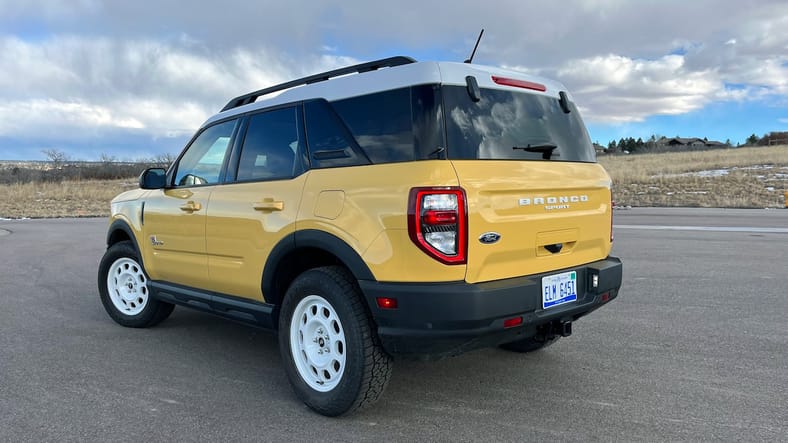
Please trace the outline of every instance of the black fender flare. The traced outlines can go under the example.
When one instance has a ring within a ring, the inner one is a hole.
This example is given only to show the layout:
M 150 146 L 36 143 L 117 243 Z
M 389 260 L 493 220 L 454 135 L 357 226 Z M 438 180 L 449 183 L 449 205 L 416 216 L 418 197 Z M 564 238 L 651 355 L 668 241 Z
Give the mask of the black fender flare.
M 140 249 L 137 243 L 137 238 L 134 234 L 133 229 L 129 226 L 127 222 L 123 220 L 114 220 L 110 225 L 107 232 L 106 245 L 108 247 L 115 243 L 116 236 L 119 230 L 126 234 L 126 235 L 132 243 L 140 259 L 142 259 Z
M 309 229 L 294 232 L 281 239 L 272 250 L 268 257 L 264 266 L 261 287 L 263 295 L 268 294 L 275 294 L 277 269 L 287 255 L 298 249 L 305 248 L 320 249 L 337 258 L 353 275 L 358 280 L 376 281 L 375 277 L 359 254 L 347 243 L 335 235 L 322 231 Z

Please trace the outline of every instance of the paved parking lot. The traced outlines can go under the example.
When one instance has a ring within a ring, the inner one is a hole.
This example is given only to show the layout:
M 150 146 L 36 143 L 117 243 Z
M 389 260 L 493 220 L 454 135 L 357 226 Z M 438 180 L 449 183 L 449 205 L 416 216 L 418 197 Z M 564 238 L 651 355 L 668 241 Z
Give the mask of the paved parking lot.
M 180 308 L 162 325 L 148 330 L 125 329 L 114 324 L 102 309 L 96 290 L 96 268 L 104 247 L 106 221 L 94 219 L 0 221 L 0 255 L 0 441 L 253 441 L 505 440 L 784 440 L 788 434 L 788 296 L 786 292 L 788 236 L 788 211 L 652 210 L 616 211 L 615 253 L 625 261 L 624 287 L 618 300 L 575 324 L 573 336 L 540 353 L 521 356 L 492 348 L 430 363 L 399 361 L 384 399 L 372 409 L 346 418 L 330 419 L 313 414 L 292 394 L 282 368 L 275 338 L 259 330 Z M 735 230 L 662 229 L 658 226 L 764 228 Z

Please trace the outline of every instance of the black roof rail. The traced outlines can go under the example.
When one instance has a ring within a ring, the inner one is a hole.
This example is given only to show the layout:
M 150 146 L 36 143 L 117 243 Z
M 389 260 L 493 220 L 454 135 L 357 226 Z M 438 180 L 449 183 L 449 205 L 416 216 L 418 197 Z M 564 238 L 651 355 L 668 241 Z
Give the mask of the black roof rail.
M 255 102 L 258 97 L 275 92 L 299 86 L 325 81 L 331 78 L 353 73 L 361 73 L 375 70 L 385 67 L 393 67 L 417 62 L 414 58 L 403 56 L 395 56 L 387 58 L 333 70 L 305 77 L 245 94 L 232 99 L 222 108 L 221 112 Z

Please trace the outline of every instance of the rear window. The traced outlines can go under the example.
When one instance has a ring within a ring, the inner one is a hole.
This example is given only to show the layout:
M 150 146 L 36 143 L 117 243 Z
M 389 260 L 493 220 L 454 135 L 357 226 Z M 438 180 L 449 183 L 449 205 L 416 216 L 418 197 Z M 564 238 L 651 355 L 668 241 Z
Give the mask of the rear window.
M 482 88 L 480 102 L 472 101 L 464 86 L 443 86 L 448 152 L 448 157 L 452 159 L 502 159 L 595 162 L 595 152 L 579 113 L 573 103 L 569 103 L 571 113 L 564 113 L 556 98 L 522 92 Z

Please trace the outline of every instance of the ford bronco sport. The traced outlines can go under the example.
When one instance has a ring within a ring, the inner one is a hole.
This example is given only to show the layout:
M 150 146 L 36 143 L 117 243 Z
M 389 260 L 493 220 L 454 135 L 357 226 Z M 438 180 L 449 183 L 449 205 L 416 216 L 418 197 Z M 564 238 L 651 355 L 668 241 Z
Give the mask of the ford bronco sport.
M 125 192 L 112 200 L 107 249 L 97 273 L 101 301 L 111 318 L 125 327 L 148 327 L 163 321 L 178 304 L 277 332 L 283 363 L 296 394 L 316 412 L 334 417 L 370 404 L 380 397 L 391 374 L 392 355 L 425 358 L 455 355 L 479 347 L 498 346 L 521 353 L 540 349 L 571 333 L 573 322 L 616 297 L 621 284 L 622 262 L 609 256 L 612 242 L 611 179 L 599 164 L 577 109 L 562 84 L 503 69 L 460 63 L 417 62 L 408 57 L 393 57 L 310 76 L 234 98 L 203 125 L 169 169 L 148 169 L 140 175 L 140 189 Z

